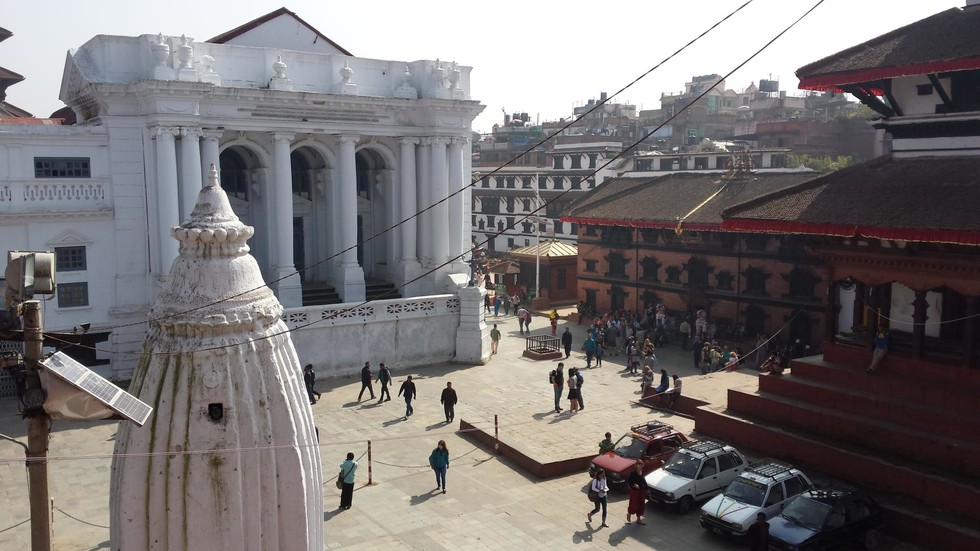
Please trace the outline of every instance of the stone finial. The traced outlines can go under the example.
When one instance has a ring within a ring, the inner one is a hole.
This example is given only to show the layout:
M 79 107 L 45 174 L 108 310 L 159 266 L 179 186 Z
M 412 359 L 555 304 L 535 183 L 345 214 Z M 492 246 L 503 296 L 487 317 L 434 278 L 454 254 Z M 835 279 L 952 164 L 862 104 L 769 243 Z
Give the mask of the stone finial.
M 404 68 L 402 84 L 400 85 L 403 87 L 411 87 L 412 74 L 409 65 L 405 64 Z
M 206 185 L 212 187 L 219 187 L 218 174 L 215 164 L 211 162 L 208 177 L 208 181 Z
M 448 77 L 450 85 L 450 90 L 458 90 L 458 83 L 461 77 L 461 72 L 458 67 L 457 63 L 453 60 L 451 67 Z
M 439 59 L 437 58 L 432 68 L 430 75 L 430 79 L 434 88 L 443 88 L 443 81 L 445 77 L 445 72 Z
M 193 48 L 191 44 L 192 40 L 187 38 L 185 35 L 181 35 L 181 43 L 177 50 L 177 57 L 180 63 L 180 69 L 192 69 L 191 62 L 193 54 Z
M 170 46 L 165 41 L 164 37 L 161 32 L 157 37 L 156 42 L 150 47 L 158 66 L 163 66 L 170 54 Z
M 353 74 L 353 69 L 349 67 L 348 63 L 345 59 L 345 63 L 344 67 L 339 70 L 342 80 L 342 84 L 351 84 L 351 78 Z
M 275 73 L 274 79 L 282 80 L 287 78 L 285 73 L 287 66 L 282 60 L 282 55 L 277 55 L 277 61 L 273 63 L 273 69 Z
M 200 62 L 203 68 L 205 73 L 214 73 L 213 66 L 215 62 L 215 58 L 210 55 L 205 55 L 201 57 Z

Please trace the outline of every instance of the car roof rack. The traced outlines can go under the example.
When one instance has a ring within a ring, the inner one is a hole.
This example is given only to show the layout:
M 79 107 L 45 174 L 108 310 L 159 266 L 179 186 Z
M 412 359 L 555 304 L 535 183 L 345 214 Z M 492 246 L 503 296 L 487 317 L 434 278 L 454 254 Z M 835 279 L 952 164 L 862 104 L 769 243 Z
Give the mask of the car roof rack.
M 688 442 L 682 445 L 682 447 L 689 450 L 697 453 L 706 454 L 712 451 L 724 449 L 724 444 L 711 440 L 701 439 L 703 440 L 696 440 Z
M 659 421 L 651 421 L 644 424 L 638 425 L 631 427 L 631 431 L 635 433 L 651 436 L 657 433 L 673 430 L 673 426 Z
M 756 462 L 749 466 L 748 471 L 766 477 L 774 478 L 779 475 L 790 472 L 794 468 L 790 465 L 771 459 L 767 459 Z

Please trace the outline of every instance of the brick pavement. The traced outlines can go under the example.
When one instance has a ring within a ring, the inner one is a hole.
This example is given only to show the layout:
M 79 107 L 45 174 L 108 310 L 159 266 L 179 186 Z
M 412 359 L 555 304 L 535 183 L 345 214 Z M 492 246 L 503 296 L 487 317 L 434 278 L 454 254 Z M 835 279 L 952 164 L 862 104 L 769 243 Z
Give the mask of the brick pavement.
M 313 408 L 320 435 L 324 468 L 325 542 L 326 549 L 520 549 L 525 548 L 566 549 L 583 543 L 601 548 L 674 550 L 732 548 L 734 544 L 709 535 L 698 526 L 695 512 L 684 516 L 649 506 L 645 526 L 625 525 L 626 495 L 610 493 L 609 529 L 587 524 L 585 516 L 591 506 L 584 495 L 588 476 L 577 474 L 546 480 L 532 478 L 488 450 L 475 446 L 446 425 L 438 396 L 449 380 L 460 394 L 455 417 L 491 426 L 494 413 L 499 416 L 503 441 L 532 449 L 538 456 L 560 458 L 593 452 L 606 430 L 618 436 L 632 424 L 657 417 L 690 432 L 694 421 L 630 405 L 638 395 L 638 378 L 621 374 L 624 356 L 606 357 L 606 367 L 584 371 L 586 409 L 577 415 L 555 415 L 547 374 L 556 362 L 532 362 L 520 357 L 524 345 L 512 315 L 486 321 L 499 324 L 504 336 L 498 353 L 484 366 L 439 365 L 404 372 L 392 364 L 396 383 L 392 401 L 380 404 L 373 400 L 355 401 L 360 385 L 356 377 L 319 381 L 322 398 Z M 58 509 L 54 512 L 55 550 L 108 550 L 108 529 L 79 522 L 108 526 L 109 467 L 116 422 L 55 423 L 50 452 L 53 457 L 65 457 L 50 464 L 51 494 Z M 669 346 L 658 352 L 664 367 L 683 376 L 686 395 L 723 405 L 729 386 L 755 385 L 755 376 L 743 373 L 696 374 L 688 354 Z M 26 473 L 22 462 L 0 462 L 0 531 L 28 518 Z M 334 473 L 347 450 L 361 456 L 372 439 L 374 485 L 368 486 L 366 456 L 361 460 L 352 510 L 338 511 L 339 493 L 333 486 Z M 447 495 L 438 494 L 426 458 L 439 439 L 446 439 L 451 455 Z M 23 439 L 26 424 L 17 417 L 13 400 L 0 401 L 0 432 Z M 419 388 L 414 415 L 405 421 L 403 401 L 394 395 L 406 374 L 412 374 Z M 29 548 L 29 524 L 0 532 L 0 550 Z M 22 449 L 0 440 L 0 458 L 22 457 Z M 571 325 L 577 351 L 584 337 L 584 326 Z M 534 319 L 535 335 L 549 330 L 543 317 Z M 584 357 L 575 351 L 566 366 L 584 366 Z M 369 359 L 374 366 L 386 359 L 381 354 Z

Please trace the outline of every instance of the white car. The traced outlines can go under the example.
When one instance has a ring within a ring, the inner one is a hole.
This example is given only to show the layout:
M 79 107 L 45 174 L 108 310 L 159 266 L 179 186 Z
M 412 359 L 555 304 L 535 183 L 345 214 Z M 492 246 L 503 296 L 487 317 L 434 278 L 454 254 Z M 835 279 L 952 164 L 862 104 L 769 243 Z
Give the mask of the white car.
M 701 508 L 700 523 L 703 528 L 721 535 L 739 537 L 745 536 L 751 524 L 755 522 L 758 513 L 763 512 L 768 519 L 778 516 L 786 505 L 796 496 L 812 487 L 812 483 L 805 474 L 792 466 L 769 460 L 765 460 L 752 465 L 731 482 L 722 494 L 715 496 Z
M 689 511 L 695 502 L 710 498 L 719 493 L 745 469 L 745 458 L 732 446 L 709 440 L 697 440 L 683 444 L 664 466 L 645 476 L 650 500 L 661 504 L 676 505 L 679 513 L 683 514 Z

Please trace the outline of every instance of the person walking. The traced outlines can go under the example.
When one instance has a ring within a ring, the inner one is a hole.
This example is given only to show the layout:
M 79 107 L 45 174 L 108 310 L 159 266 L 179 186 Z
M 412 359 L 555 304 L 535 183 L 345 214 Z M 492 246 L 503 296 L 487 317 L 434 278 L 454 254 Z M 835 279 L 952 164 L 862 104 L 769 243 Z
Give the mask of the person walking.
M 486 313 L 490 313 L 492 300 L 490 295 L 489 292 L 486 296 L 485 294 L 484 303 L 484 312 Z
M 578 383 L 576 375 L 577 368 L 572 368 L 569 370 L 567 383 L 568 391 L 567 398 L 570 403 L 570 412 L 573 414 L 579 410 L 579 396 Z
M 637 460 L 633 471 L 631 471 L 627 479 L 627 485 L 629 493 L 629 499 L 627 513 L 627 523 L 631 522 L 631 516 L 636 515 L 636 524 L 644 525 L 642 518 L 645 511 L 646 503 L 645 499 L 646 493 L 646 485 L 642 470 L 643 470 L 643 461 Z
M 571 349 L 573 341 L 573 337 L 568 327 L 566 327 L 562 335 L 561 340 L 565 353 L 565 357 L 567 360 L 570 356 Z
M 766 519 L 766 514 L 763 512 L 758 512 L 756 518 L 756 522 L 751 525 L 748 530 L 747 537 L 751 551 L 767 551 L 769 548 L 769 525 Z
M 511 301 L 511 296 L 505 293 L 503 296 L 503 304 L 504 308 L 505 316 L 510 316 Z
M 607 501 L 608 485 L 606 479 L 606 475 L 604 470 L 600 468 L 596 470 L 595 475 L 590 484 L 590 497 L 594 495 L 594 500 L 595 505 L 593 510 L 587 514 L 588 521 L 591 522 L 593 515 L 600 511 L 600 506 L 602 511 L 602 522 L 601 527 L 609 527 L 606 523 L 607 511 Z
M 378 380 L 381 386 L 378 403 L 391 400 L 389 388 L 388 388 L 392 381 L 391 371 L 386 367 L 384 363 L 382 362 L 379 367 L 379 373 Z
M 365 363 L 361 371 L 361 378 L 362 386 L 358 396 L 358 402 L 360 402 L 365 390 L 369 390 L 371 399 L 375 398 L 373 390 L 371 369 L 369 361 Z
M 499 312 L 502 305 L 502 299 L 499 295 L 495 295 L 493 303 L 494 305 L 494 317 L 499 317 Z
M 501 333 L 498 328 L 497 324 L 494 324 L 490 332 L 491 344 L 491 354 L 497 354 L 498 347 L 501 337 Z
M 317 392 L 314 387 L 315 381 L 315 375 L 312 364 L 307 364 L 304 368 L 304 382 L 311 405 L 315 404 L 319 400 L 321 393 Z
M 550 321 L 551 328 L 551 332 L 552 336 L 556 336 L 557 322 L 559 318 L 559 314 L 558 314 L 556 309 L 552 309 L 548 316 Z
M 595 355 L 597 367 L 602 367 L 602 359 L 604 358 L 605 350 L 605 343 L 597 343 Z
M 578 409 L 580 410 L 584 409 L 584 402 L 582 392 L 584 378 L 579 369 L 575 368 L 574 370 L 578 393 Z
M 596 343 L 590 332 L 583 344 L 583 349 L 586 354 L 587 364 L 587 368 L 591 368 L 591 363 L 596 351 Z
M 404 418 L 406 419 L 414 413 L 414 410 L 412 406 L 412 401 L 417 395 L 415 383 L 412 380 L 412 376 L 408 374 L 407 380 L 403 382 L 398 393 L 398 396 L 404 396 L 406 407 L 406 413 Z
M 559 414 L 562 410 L 560 403 L 563 394 L 564 384 L 564 375 L 563 370 L 564 366 L 563 362 L 560 362 L 555 370 L 550 373 L 549 378 L 553 388 L 555 412 Z
M 517 314 L 519 325 L 520 333 L 522 336 L 525 332 L 526 319 L 529 314 L 527 310 L 522 306 L 517 310 Z M 526 329 L 529 331 L 529 328 Z
M 440 400 L 444 406 L 444 410 L 446 417 L 446 422 L 449 423 L 454 420 L 454 407 L 458 400 L 456 392 L 452 387 L 451 382 L 447 382 L 447 386 L 442 392 Z
M 339 478 L 342 483 L 339 509 L 351 509 L 352 501 L 355 479 L 355 475 L 358 465 L 354 458 L 354 453 L 348 452 L 346 456 L 346 460 L 339 465 L 340 469 Z
M 639 364 L 636 344 L 635 343 L 635 338 L 629 337 L 626 349 L 627 361 L 627 365 L 626 370 L 633 374 L 637 374 L 637 367 Z
M 703 341 L 699 337 L 695 337 L 692 343 L 692 353 L 694 364 L 695 369 L 704 372 L 701 370 L 701 366 L 703 347 Z
M 429 463 L 435 474 L 437 485 L 437 490 L 441 489 L 444 495 L 446 492 L 446 476 L 449 464 L 449 453 L 445 440 L 440 440 L 429 456 Z
M 682 339 L 681 349 L 685 351 L 689 340 L 691 336 L 691 327 L 687 317 L 681 322 L 679 328 Z

